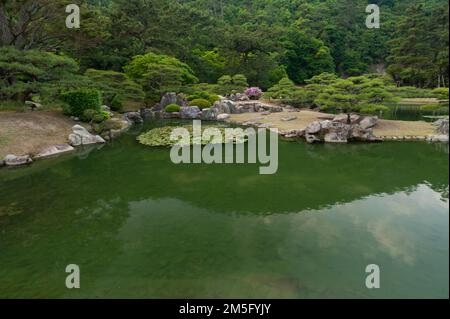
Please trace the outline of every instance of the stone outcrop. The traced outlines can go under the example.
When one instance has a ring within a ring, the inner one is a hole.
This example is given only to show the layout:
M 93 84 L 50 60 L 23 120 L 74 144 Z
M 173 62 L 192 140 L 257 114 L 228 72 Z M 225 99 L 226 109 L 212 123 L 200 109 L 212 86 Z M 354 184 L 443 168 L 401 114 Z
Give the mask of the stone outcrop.
M 30 156 L 28 155 L 21 156 L 17 156 L 12 154 L 7 154 L 9 155 L 6 155 L 3 161 L 3 164 L 7 166 L 19 166 L 29 164 L 33 163 L 32 162 L 32 160 Z
M 201 114 L 201 113 L 200 109 L 196 106 L 188 106 L 186 107 L 181 107 L 180 110 L 179 115 L 181 119 L 196 119 L 200 118 Z
M 436 132 L 443 135 L 448 135 L 449 133 L 449 120 L 448 118 L 446 119 L 440 119 L 433 123 L 433 124 L 436 128 Z
M 377 142 L 382 140 L 374 135 L 372 130 L 366 126 L 373 127 L 376 123 L 377 117 L 372 117 L 362 118 L 358 125 L 356 123 L 360 120 L 354 117 L 354 124 L 347 124 L 350 117 L 346 115 L 345 122 L 343 116 L 339 116 L 332 120 L 317 121 L 310 124 L 305 130 L 305 138 L 308 143 L 324 142 L 327 143 L 347 143 L 350 141 L 356 141 Z M 364 127 L 360 124 L 364 122 Z
M 144 120 L 141 114 L 143 114 L 140 112 L 128 112 L 124 114 L 125 121 L 126 120 L 132 124 L 140 124 L 144 122 Z
M 217 117 L 219 114 L 218 110 L 213 108 L 205 108 L 207 109 L 203 109 L 201 113 L 201 120 L 209 121 L 213 121 L 217 120 Z
M 106 143 L 104 139 L 98 135 L 94 135 L 88 132 L 87 129 L 79 125 L 76 125 L 72 127 L 73 133 L 69 135 L 69 144 L 72 146 L 77 146 L 93 144 L 99 144 Z
M 216 102 L 213 107 L 213 108 L 218 110 L 219 114 L 233 114 L 250 113 L 254 113 L 259 112 L 267 114 L 278 112 L 282 112 L 283 108 L 280 106 L 266 104 L 258 101 L 241 101 L 237 102 L 225 99 Z
M 38 154 L 34 157 L 37 158 L 41 158 L 48 157 L 61 154 L 62 153 L 73 151 L 74 149 L 73 147 L 67 144 L 60 144 L 52 146 L 51 146 L 43 150 Z
M 372 128 L 376 126 L 378 122 L 378 117 L 376 116 L 366 116 L 368 117 L 364 117 L 359 123 L 359 124 L 362 129 L 367 129 Z
M 188 106 L 187 105 L 187 101 L 184 95 L 182 94 L 177 94 L 173 92 L 169 92 L 169 93 L 164 94 L 161 99 L 160 103 L 157 104 L 154 109 L 157 110 L 164 110 L 165 107 L 170 104 L 176 104 L 182 107 Z

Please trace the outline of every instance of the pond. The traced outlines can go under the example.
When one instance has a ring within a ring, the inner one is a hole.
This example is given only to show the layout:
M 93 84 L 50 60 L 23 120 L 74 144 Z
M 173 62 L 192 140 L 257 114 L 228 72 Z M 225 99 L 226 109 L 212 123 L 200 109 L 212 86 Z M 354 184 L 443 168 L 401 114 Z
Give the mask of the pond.
M 151 122 L 136 128 L 100 149 L 86 149 L 76 154 L 38 162 L 27 168 L 0 170 L 0 297 L 53 298 L 293 298 L 417 298 L 449 298 L 449 173 L 448 146 L 417 142 L 340 145 L 309 145 L 299 142 L 279 141 L 279 172 L 274 175 L 258 175 L 259 164 L 175 165 L 170 162 L 168 149 L 144 147 L 136 142 L 138 132 L 156 126 Z M 381 288 L 369 290 L 365 285 L 365 267 L 370 264 L 379 265 L 381 273 Z M 81 288 L 69 290 L 65 285 L 67 264 L 78 264 L 81 272 Z
M 417 104 L 389 104 L 385 105 L 389 108 L 389 111 L 383 112 L 382 117 L 383 119 L 392 120 L 418 121 L 434 122 L 438 118 L 444 116 L 448 116 L 448 105 L 442 105 L 442 110 L 434 112 L 432 111 L 424 111 L 420 108 L 424 105 Z

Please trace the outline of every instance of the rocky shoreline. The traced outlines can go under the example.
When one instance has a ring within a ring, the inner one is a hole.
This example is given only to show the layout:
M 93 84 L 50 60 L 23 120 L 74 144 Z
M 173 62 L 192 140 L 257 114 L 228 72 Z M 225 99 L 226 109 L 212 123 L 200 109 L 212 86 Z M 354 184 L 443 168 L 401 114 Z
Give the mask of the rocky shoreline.
M 293 115 L 282 116 L 281 121 L 289 122 L 298 119 L 294 112 L 300 112 L 295 109 L 248 99 L 241 95 L 235 95 L 228 98 L 222 98 L 211 107 L 202 110 L 196 106 L 190 106 L 178 95 L 174 93 L 167 93 L 153 109 L 144 108 L 138 111 L 124 113 L 121 118 L 114 118 L 110 120 L 113 125 L 100 135 L 92 134 L 84 127 L 78 124 L 72 126 L 72 132 L 68 137 L 68 144 L 59 144 L 48 147 L 35 156 L 27 155 L 17 156 L 13 154 L 9 154 L 0 162 L 0 166 L 8 166 L 12 167 L 30 164 L 35 160 L 75 151 L 76 147 L 95 144 L 103 144 L 123 133 L 132 125 L 141 124 L 147 119 L 177 119 L 192 120 L 197 119 L 205 121 L 225 122 L 245 126 L 268 129 L 277 129 L 277 126 L 270 123 L 262 123 L 258 121 L 273 113 L 288 112 Z M 448 119 L 442 119 L 433 124 L 436 126 L 436 134 L 425 136 L 410 135 L 400 136 L 376 136 L 372 129 L 377 126 L 379 120 L 377 116 L 364 116 L 356 114 L 341 114 L 336 116 L 329 115 L 326 119 L 311 122 L 305 129 L 285 130 L 277 130 L 279 135 L 283 138 L 290 140 L 304 139 L 306 143 L 312 144 L 317 143 L 337 143 L 399 141 L 420 141 L 449 143 L 448 129 L 449 129 Z M 237 122 L 230 119 L 233 114 L 256 113 L 259 117 L 251 121 Z M 165 106 L 174 103 L 180 105 L 180 112 L 164 112 Z

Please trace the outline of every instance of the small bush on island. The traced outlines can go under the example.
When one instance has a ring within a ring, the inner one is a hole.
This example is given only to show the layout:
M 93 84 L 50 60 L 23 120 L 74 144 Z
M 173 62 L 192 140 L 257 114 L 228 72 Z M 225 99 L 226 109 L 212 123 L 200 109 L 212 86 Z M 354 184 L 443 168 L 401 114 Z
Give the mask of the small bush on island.
M 213 104 L 209 101 L 205 99 L 196 99 L 191 101 L 190 100 L 189 106 L 195 106 L 199 107 L 200 110 L 207 109 L 205 108 L 210 108 L 212 105 Z
M 80 120 L 84 122 L 88 122 L 92 121 L 94 116 L 99 112 L 93 109 L 88 109 L 84 111 L 82 117 L 81 115 Z
M 199 92 L 195 92 L 187 98 L 188 101 L 192 101 L 198 99 L 203 99 L 207 100 L 213 105 L 215 102 L 220 100 L 219 96 L 215 94 L 210 93 L 205 91 L 197 91 Z
M 165 112 L 170 113 L 179 112 L 181 108 L 179 105 L 175 104 L 170 104 L 165 107 Z
M 64 111 L 69 115 L 80 117 L 82 116 L 85 110 L 92 109 L 100 113 L 102 99 L 99 91 L 95 89 L 78 89 L 80 90 L 75 90 L 64 93 L 62 96 L 63 101 L 67 103 L 67 109 Z

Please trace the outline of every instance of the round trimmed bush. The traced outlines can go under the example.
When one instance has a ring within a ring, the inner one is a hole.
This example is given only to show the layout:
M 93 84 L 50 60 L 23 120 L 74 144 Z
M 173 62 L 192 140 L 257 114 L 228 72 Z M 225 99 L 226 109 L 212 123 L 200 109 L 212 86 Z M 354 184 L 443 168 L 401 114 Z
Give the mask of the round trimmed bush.
M 198 99 L 203 99 L 207 100 L 213 105 L 215 102 L 220 100 L 219 96 L 215 94 L 212 94 L 206 91 L 198 91 L 196 92 L 195 92 L 187 98 L 188 101 L 192 101 Z
M 209 101 L 205 99 L 193 99 L 189 104 L 189 106 L 195 106 L 199 107 L 200 110 L 207 109 L 205 108 L 210 108 L 212 105 L 213 104 Z
M 165 112 L 170 113 L 179 112 L 181 107 L 179 105 L 175 104 L 170 104 L 165 107 Z

